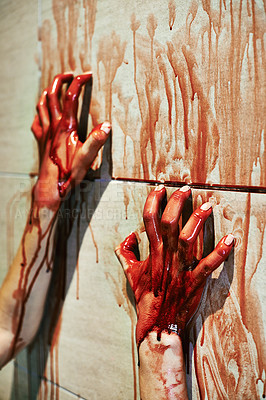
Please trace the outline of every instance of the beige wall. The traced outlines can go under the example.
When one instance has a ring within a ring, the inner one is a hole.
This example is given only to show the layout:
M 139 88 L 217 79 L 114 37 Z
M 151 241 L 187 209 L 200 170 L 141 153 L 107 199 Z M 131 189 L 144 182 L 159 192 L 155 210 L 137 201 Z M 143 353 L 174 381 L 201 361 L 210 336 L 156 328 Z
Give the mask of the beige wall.
M 266 219 L 265 198 L 265 53 L 263 49 L 265 37 L 265 5 L 261 0 L 161 1 L 76 1 L 28 0 L 20 3 L 1 0 L 0 11 L 1 96 L 0 177 L 1 262 L 0 277 L 2 281 L 18 245 L 29 206 L 30 189 L 37 171 L 37 152 L 30 128 L 38 95 L 58 72 L 72 70 L 76 73 L 91 69 L 94 76 L 90 124 L 112 119 L 112 180 L 108 174 L 108 145 L 100 179 L 86 184 L 81 191 L 74 192 L 78 205 L 72 206 L 73 226 L 61 221 L 55 261 L 55 275 L 41 329 L 33 345 L 19 355 L 15 361 L 0 372 L 0 399 L 108 399 L 121 400 L 138 398 L 137 355 L 134 343 L 135 313 L 129 288 L 113 250 L 129 232 L 136 229 L 140 232 L 142 256 L 147 254 L 147 241 L 142 231 L 142 209 L 147 195 L 155 182 L 167 182 L 169 195 L 177 184 L 190 183 L 193 187 L 192 202 L 187 207 L 195 207 L 203 201 L 211 201 L 213 205 L 214 236 L 207 239 L 217 242 L 230 231 L 237 237 L 234 253 L 208 281 L 200 306 L 190 325 L 190 354 L 189 393 L 191 398 L 226 399 L 258 399 L 262 397 L 265 372 L 266 287 L 264 273 L 266 255 L 265 230 Z

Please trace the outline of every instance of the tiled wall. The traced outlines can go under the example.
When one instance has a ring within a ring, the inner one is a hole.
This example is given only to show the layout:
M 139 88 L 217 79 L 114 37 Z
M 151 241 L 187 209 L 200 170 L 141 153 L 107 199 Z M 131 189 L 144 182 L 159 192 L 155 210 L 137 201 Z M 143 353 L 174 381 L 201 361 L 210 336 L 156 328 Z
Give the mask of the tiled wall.
M 54 279 L 41 328 L 35 342 L 0 372 L 0 399 L 58 399 L 121 400 L 138 398 L 137 354 L 134 342 L 134 327 L 136 320 L 131 294 L 120 266 L 114 255 L 114 249 L 131 230 L 140 232 L 142 256 L 147 254 L 148 248 L 142 225 L 142 210 L 147 195 L 155 182 L 167 182 L 169 195 L 177 184 L 190 183 L 193 188 L 192 200 L 187 203 L 187 210 L 209 199 L 213 205 L 213 235 L 207 239 L 216 243 L 230 231 L 237 237 L 234 253 L 207 282 L 201 305 L 190 326 L 189 396 L 193 399 L 262 399 L 265 373 L 266 286 L 264 276 L 266 255 L 265 226 L 266 222 L 265 189 L 265 54 L 263 50 L 265 35 L 265 6 L 261 0 L 243 0 L 137 1 L 75 0 L 27 0 L 21 3 L 11 0 L 0 2 L 1 102 L 0 170 L 1 194 L 1 281 L 4 276 L 19 243 L 29 206 L 30 189 L 37 171 L 37 151 L 30 129 L 38 94 L 49 84 L 56 73 L 71 70 L 77 73 L 91 69 L 94 73 L 90 126 L 109 118 L 113 125 L 111 158 L 112 176 L 108 175 L 108 153 L 104 159 L 104 167 L 99 180 L 87 183 L 73 194 L 78 203 L 69 210 L 67 203 L 59 228 L 64 239 L 58 242 Z

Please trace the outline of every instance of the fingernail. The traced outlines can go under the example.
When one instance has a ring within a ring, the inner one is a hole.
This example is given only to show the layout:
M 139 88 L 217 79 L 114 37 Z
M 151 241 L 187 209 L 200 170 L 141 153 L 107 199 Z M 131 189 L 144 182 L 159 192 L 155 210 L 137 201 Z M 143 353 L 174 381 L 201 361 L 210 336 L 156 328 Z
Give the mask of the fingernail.
M 162 185 L 156 186 L 157 187 L 153 190 L 158 191 L 159 191 L 163 189 L 164 187 L 164 185 L 160 184 Z
M 232 234 L 228 234 L 225 239 L 224 242 L 226 245 L 230 246 L 234 240 L 234 236 Z
M 190 187 L 187 185 L 182 187 L 178 190 L 182 192 L 186 192 L 191 189 L 190 188 Z
M 207 203 L 202 204 L 200 208 L 201 210 L 205 211 L 209 210 L 212 206 L 210 202 L 205 202 Z
M 106 122 L 102 123 L 101 128 L 99 128 L 107 134 L 109 134 L 109 133 L 111 129 L 111 125 L 108 121 L 104 121 Z

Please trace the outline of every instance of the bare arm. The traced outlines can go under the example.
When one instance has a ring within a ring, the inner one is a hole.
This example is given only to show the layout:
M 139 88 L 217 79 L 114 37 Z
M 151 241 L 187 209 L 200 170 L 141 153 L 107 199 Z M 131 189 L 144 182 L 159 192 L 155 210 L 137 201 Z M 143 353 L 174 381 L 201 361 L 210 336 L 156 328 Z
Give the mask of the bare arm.
M 53 244 L 58 211 L 62 201 L 73 187 L 81 182 L 101 147 L 105 142 L 110 131 L 110 124 L 106 122 L 96 127 L 90 134 L 84 144 L 80 142 L 77 135 L 77 119 L 78 99 L 82 86 L 92 79 L 92 73 L 87 73 L 73 78 L 73 74 L 63 74 L 56 76 L 51 86 L 44 91 L 37 106 L 37 113 L 32 126 L 32 130 L 37 140 L 39 149 L 40 167 L 38 180 L 32 192 L 32 200 L 30 212 L 19 249 L 0 290 L 0 367 L 6 364 L 13 356 L 30 342 L 37 332 L 42 315 L 52 272 Z M 63 83 L 70 84 L 63 100 L 63 105 L 61 108 L 61 91 Z
M 136 339 L 139 352 L 140 370 L 139 368 L 141 400 L 155 399 L 153 400 L 187 399 L 187 393 L 182 345 L 186 326 L 198 307 L 203 289 L 207 278 L 228 256 L 233 245 L 233 235 L 227 235 L 220 241 L 212 253 L 202 260 L 196 260 L 193 256 L 193 246 L 204 223 L 212 211 L 211 203 L 205 203 L 194 212 L 179 234 L 179 221 L 184 204 L 190 194 L 190 187 L 184 187 L 173 193 L 166 206 L 160 218 L 160 213 L 166 193 L 164 186 L 159 186 L 149 194 L 144 207 L 143 217 L 146 231 L 150 245 L 150 253 L 146 261 L 141 261 L 136 257 L 138 244 L 136 236 L 133 232 L 116 248 L 116 253 L 122 265 L 135 296 L 138 320 L 136 328 Z

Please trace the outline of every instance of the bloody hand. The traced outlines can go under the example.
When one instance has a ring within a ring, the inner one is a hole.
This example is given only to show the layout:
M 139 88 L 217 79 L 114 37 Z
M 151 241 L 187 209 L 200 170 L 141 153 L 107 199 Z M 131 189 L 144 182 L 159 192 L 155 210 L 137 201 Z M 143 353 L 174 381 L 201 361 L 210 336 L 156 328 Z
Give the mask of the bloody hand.
M 60 204 L 61 199 L 68 193 L 70 189 L 82 181 L 88 169 L 93 162 L 99 150 L 107 139 L 111 127 L 108 121 L 97 126 L 90 134 L 85 143 L 81 143 L 78 138 L 77 131 L 78 124 L 77 120 L 78 100 L 83 85 L 92 80 L 92 73 L 88 72 L 74 78 L 71 73 L 60 74 L 55 77 L 52 84 L 41 95 L 37 108 L 37 113 L 32 125 L 32 130 L 37 140 L 39 149 L 40 168 L 38 181 L 35 187 L 34 196 L 40 207 L 45 206 L 56 210 Z M 69 85 L 61 105 L 61 94 L 63 83 L 68 83 Z
M 186 325 L 198 307 L 203 289 L 207 278 L 228 256 L 232 248 L 234 239 L 231 234 L 222 238 L 214 250 L 207 257 L 197 261 L 193 256 L 193 246 L 204 223 L 212 211 L 211 203 L 205 203 L 195 211 L 179 234 L 179 219 L 185 202 L 190 194 L 190 189 L 186 186 L 174 192 L 169 200 L 161 217 L 160 212 L 166 193 L 164 186 L 159 186 L 149 194 L 144 207 L 143 217 L 146 231 L 150 245 L 150 253 L 146 261 L 139 261 L 137 255 L 138 245 L 135 233 L 131 233 L 116 249 L 116 253 L 122 265 L 135 296 L 138 320 L 136 330 L 136 339 L 138 347 L 149 332 L 156 331 L 159 340 L 162 331 L 175 332 L 182 336 Z

